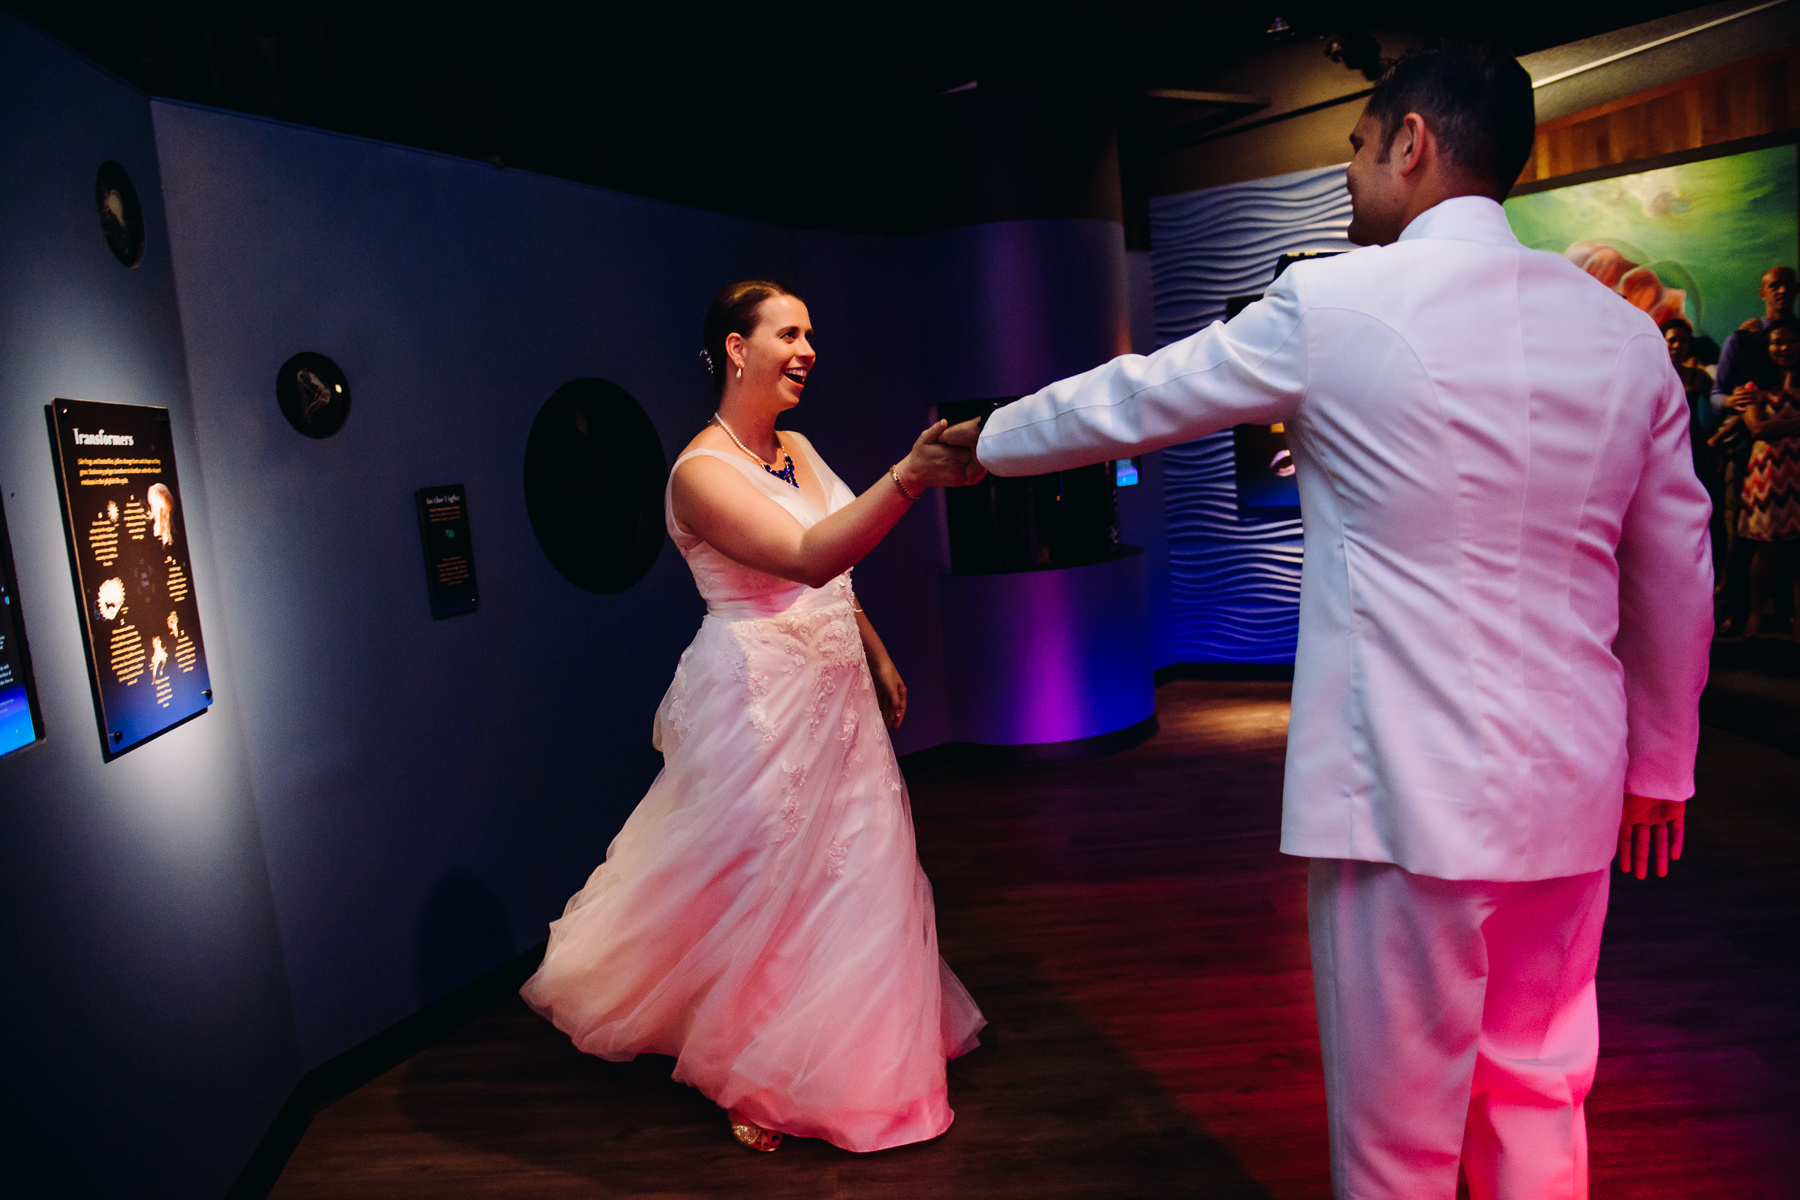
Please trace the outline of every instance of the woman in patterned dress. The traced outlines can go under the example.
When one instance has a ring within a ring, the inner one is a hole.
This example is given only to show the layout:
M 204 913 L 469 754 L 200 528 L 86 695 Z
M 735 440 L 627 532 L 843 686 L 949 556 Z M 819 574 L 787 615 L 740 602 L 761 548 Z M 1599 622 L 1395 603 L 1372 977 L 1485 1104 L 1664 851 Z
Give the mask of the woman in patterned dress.
M 584 1051 L 616 1062 L 647 1052 L 676 1057 L 674 1074 L 726 1109 L 734 1137 L 753 1150 L 773 1150 L 783 1133 L 824 1138 L 845 1149 L 867 1152 L 935 1137 L 949 1128 L 945 1061 L 973 1047 L 984 1018 L 938 954 L 932 894 L 917 859 L 908 799 L 887 732 L 905 716 L 905 685 L 851 590 L 849 572 L 929 487 L 974 483 L 983 473 L 968 451 L 939 442 L 943 421 L 922 433 L 910 452 L 857 497 L 797 432 L 776 430 L 776 418 L 799 402 L 815 359 L 806 305 L 778 285 L 750 280 L 722 290 L 707 314 L 704 343 L 720 400 L 714 418 L 675 461 L 666 495 L 665 521 L 709 609 L 657 712 L 653 739 L 665 767 L 551 932 L 543 964 L 521 993 Z
M 1789 317 L 1769 325 L 1767 332 L 1769 358 L 1782 375 L 1779 389 L 1763 389 L 1749 384 L 1730 398 L 1751 435 L 1756 438 L 1746 472 L 1739 527 L 1740 536 L 1758 543 L 1751 565 L 1751 608 L 1743 630 L 1746 637 L 1757 637 L 1778 583 L 1785 577 L 1793 589 L 1796 610 L 1790 635 L 1800 635 L 1800 574 L 1795 571 L 1796 545 L 1800 543 L 1800 368 L 1800 323 Z

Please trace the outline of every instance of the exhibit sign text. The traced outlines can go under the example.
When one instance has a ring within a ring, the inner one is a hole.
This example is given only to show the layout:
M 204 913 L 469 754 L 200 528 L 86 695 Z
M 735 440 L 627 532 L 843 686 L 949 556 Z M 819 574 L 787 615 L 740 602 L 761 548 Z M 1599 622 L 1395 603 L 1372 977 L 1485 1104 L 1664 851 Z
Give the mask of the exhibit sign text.
M 416 502 L 425 558 L 428 593 L 433 617 L 437 619 L 475 611 L 479 607 L 465 490 L 460 483 L 417 489 Z
M 102 742 L 109 759 L 202 712 L 212 701 L 168 413 L 164 408 L 58 399 L 50 406 L 59 480 Z

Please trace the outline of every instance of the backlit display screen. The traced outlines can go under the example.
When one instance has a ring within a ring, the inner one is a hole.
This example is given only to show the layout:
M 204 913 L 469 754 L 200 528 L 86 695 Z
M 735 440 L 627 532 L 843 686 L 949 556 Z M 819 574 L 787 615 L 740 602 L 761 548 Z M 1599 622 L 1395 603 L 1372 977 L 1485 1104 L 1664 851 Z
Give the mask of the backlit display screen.
M 37 704 L 5 521 L 4 510 L 0 506 L 0 757 L 37 743 L 42 737 L 42 723 Z

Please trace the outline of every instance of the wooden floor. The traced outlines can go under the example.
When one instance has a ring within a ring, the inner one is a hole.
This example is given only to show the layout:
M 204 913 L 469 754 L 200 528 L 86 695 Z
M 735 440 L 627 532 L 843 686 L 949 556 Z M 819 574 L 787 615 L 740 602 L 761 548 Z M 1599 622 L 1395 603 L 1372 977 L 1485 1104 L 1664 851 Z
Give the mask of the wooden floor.
M 691 1089 L 669 1082 L 666 1058 L 612 1065 L 585 1057 L 515 1000 L 341 1101 L 317 1118 L 272 1194 L 277 1197 L 844 1197 L 1276 1197 L 1291 1200 L 1329 1196 L 1323 1097 L 1305 932 L 1304 863 L 1276 852 L 1287 684 L 1187 682 L 1159 689 L 1160 735 L 1129 753 L 1068 767 L 930 769 L 910 777 L 921 856 L 936 885 L 942 949 L 992 1021 L 979 1050 L 949 1067 L 956 1126 L 935 1142 L 863 1157 L 794 1138 L 772 1156 L 752 1155 L 729 1142 L 720 1113 Z M 1590 1108 L 1594 1197 L 1800 1197 L 1800 978 L 1793 918 L 1800 913 L 1800 758 L 1709 728 L 1701 749 L 1701 793 L 1686 856 L 1668 881 L 1616 881 L 1600 971 L 1603 1052 Z

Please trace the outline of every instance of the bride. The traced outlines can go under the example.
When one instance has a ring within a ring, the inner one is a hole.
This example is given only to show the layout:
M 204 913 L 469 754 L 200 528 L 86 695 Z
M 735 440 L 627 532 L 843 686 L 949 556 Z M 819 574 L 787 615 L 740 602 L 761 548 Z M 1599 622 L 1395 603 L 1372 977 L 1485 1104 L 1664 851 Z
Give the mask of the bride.
M 905 717 L 906 687 L 851 589 L 850 572 L 929 487 L 974 483 L 983 473 L 967 451 L 939 442 L 943 421 L 924 431 L 904 458 L 856 497 L 799 434 L 774 428 L 779 416 L 799 403 L 815 360 L 806 305 L 777 284 L 748 280 L 720 291 L 707 312 L 703 340 L 719 397 L 717 414 L 676 460 L 666 494 L 665 521 L 709 609 L 656 714 L 653 739 L 666 764 L 588 881 L 552 926 L 544 961 L 521 995 L 586 1052 L 617 1061 L 647 1052 L 675 1056 L 674 1074 L 726 1109 L 734 1136 L 751 1149 L 774 1150 L 782 1133 L 823 1138 L 850 1151 L 872 1151 L 936 1137 L 950 1126 L 944 1062 L 974 1047 L 984 1018 L 938 954 L 931 888 L 917 861 L 907 794 L 886 732 Z

